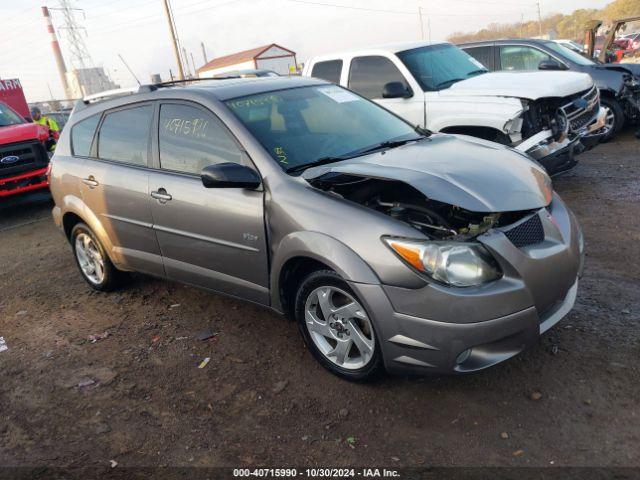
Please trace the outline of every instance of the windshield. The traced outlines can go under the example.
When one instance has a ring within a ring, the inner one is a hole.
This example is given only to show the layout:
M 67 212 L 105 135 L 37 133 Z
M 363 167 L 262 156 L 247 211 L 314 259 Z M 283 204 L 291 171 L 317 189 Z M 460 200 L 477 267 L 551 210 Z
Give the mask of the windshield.
M 375 104 L 343 88 L 333 85 L 321 85 L 283 90 L 231 99 L 225 103 L 286 172 L 321 160 L 353 156 L 378 146 L 383 148 L 382 143 L 412 140 L 421 137 L 412 126 Z
M 450 87 L 454 83 L 488 71 L 481 63 L 454 45 L 448 44 L 440 44 L 399 52 L 398 56 L 425 91 L 435 91 Z
M 4 104 L 0 103 L 0 127 L 8 126 L 13 125 L 25 123 L 23 119 L 7 106 Z
M 595 65 L 595 63 L 582 55 L 566 47 L 555 42 L 545 42 L 546 47 L 553 51 L 565 59 L 573 62 L 579 65 L 587 66 L 590 65 Z

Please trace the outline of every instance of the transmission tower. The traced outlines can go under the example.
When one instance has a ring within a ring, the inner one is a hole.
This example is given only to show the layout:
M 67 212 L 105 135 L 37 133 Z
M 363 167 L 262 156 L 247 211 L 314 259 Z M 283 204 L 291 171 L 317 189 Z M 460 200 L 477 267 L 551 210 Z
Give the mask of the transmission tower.
M 80 69 L 92 66 L 92 61 L 83 37 L 86 35 L 86 29 L 75 19 L 75 12 L 84 12 L 80 9 L 72 7 L 73 0 L 58 0 L 59 8 L 51 9 L 60 11 L 63 17 L 63 24 L 57 28 L 64 33 L 71 63 L 75 68 Z

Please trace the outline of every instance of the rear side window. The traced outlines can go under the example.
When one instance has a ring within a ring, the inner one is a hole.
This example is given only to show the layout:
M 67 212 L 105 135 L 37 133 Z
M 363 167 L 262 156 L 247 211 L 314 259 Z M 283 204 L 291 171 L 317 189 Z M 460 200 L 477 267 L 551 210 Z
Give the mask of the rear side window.
M 502 70 L 517 71 L 529 71 L 538 70 L 540 62 L 552 60 L 549 55 L 535 48 L 528 46 L 500 46 L 500 61 Z
M 71 134 L 71 138 L 72 154 L 75 156 L 80 156 L 87 157 L 91 156 L 91 148 L 96 128 L 100 118 L 100 114 L 97 114 L 79 122 L 72 127 Z
M 464 48 L 465 52 L 470 55 L 487 68 L 487 69 L 492 70 L 494 69 L 493 54 L 493 47 L 489 46 L 484 46 L 480 47 L 476 47 Z
M 98 158 L 103 159 L 143 166 L 147 166 L 150 125 L 152 120 L 152 105 L 146 105 L 108 113 L 105 117 L 100 128 L 98 138 Z
M 205 166 L 226 162 L 242 163 L 242 154 L 235 142 L 217 117 L 202 108 L 192 106 L 176 104 L 163 104 L 160 109 L 159 138 L 160 166 L 164 169 L 187 173 L 199 174 Z
M 329 61 L 325 61 L 316 63 L 313 67 L 311 74 L 311 76 L 321 79 L 323 79 L 333 83 L 339 84 L 343 64 L 343 60 L 333 60 Z
M 351 65 L 348 84 L 349 88 L 369 99 L 376 99 L 383 98 L 382 94 L 385 84 L 392 82 L 401 82 L 405 88 L 409 87 L 407 81 L 392 61 L 387 58 L 380 56 L 368 56 L 366 57 L 357 57 L 352 60 Z

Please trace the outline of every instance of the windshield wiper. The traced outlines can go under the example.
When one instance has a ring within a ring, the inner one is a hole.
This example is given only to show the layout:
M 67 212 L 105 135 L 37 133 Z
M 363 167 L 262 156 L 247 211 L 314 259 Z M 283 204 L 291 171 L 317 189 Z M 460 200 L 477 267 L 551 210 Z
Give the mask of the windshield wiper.
M 351 159 L 361 155 L 374 152 L 382 149 L 386 149 L 398 147 L 414 141 L 420 140 L 420 138 L 410 138 L 412 139 L 396 140 L 391 140 L 382 142 L 375 145 L 340 156 L 331 156 L 323 157 L 312 162 L 288 168 L 285 172 L 289 173 L 293 173 L 305 170 L 310 168 L 345 160 Z M 430 136 L 431 132 L 418 126 L 415 131 L 424 137 Z
M 436 89 L 438 89 L 441 87 L 448 85 L 450 85 L 457 82 L 465 80 L 465 78 L 454 78 L 439 83 L 439 84 L 436 85 Z
M 323 157 L 312 162 L 291 167 L 285 170 L 288 173 L 293 173 L 306 170 L 306 169 L 323 165 L 333 163 L 351 158 L 351 156 L 326 156 L 328 157 Z
M 468 76 L 476 75 L 486 73 L 489 71 L 486 69 L 479 69 L 467 73 L 467 77 Z
M 420 139 L 418 138 L 412 138 L 410 139 L 385 141 L 380 143 L 364 149 L 357 152 L 358 155 L 365 154 L 377 151 L 382 149 L 386 149 L 395 148 Z

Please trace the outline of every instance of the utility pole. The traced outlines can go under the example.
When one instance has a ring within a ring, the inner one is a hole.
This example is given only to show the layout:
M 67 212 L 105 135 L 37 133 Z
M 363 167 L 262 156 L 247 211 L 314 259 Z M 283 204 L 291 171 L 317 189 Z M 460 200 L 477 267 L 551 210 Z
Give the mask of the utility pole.
M 186 50 L 186 48 L 182 47 L 183 58 L 185 67 L 185 72 L 186 70 L 187 77 L 192 77 L 189 65 L 188 58 Z
M 524 13 L 521 13 L 520 31 L 520 38 L 523 38 L 523 34 L 524 18 Z
M 195 79 L 197 74 L 195 64 L 194 57 L 192 52 L 190 52 L 190 54 L 193 70 L 193 75 Z
M 431 43 L 432 41 L 431 34 L 431 30 L 430 17 L 427 17 L 428 33 L 429 42 Z
M 204 42 L 201 42 L 202 54 L 203 54 L 204 64 L 208 63 L 206 51 L 205 47 Z
M 541 10 L 540 1 L 538 0 L 537 3 L 538 14 L 539 26 L 539 35 L 541 38 L 543 34 L 542 31 L 542 21 Z
M 424 30 L 422 14 L 422 7 L 418 7 L 418 18 L 420 26 L 421 38 L 421 40 L 424 40 L 425 36 L 424 35 Z
M 184 72 L 181 60 L 180 55 L 174 24 L 169 5 L 169 0 L 163 0 L 165 12 L 169 26 L 174 53 L 178 68 L 178 80 L 184 80 Z

